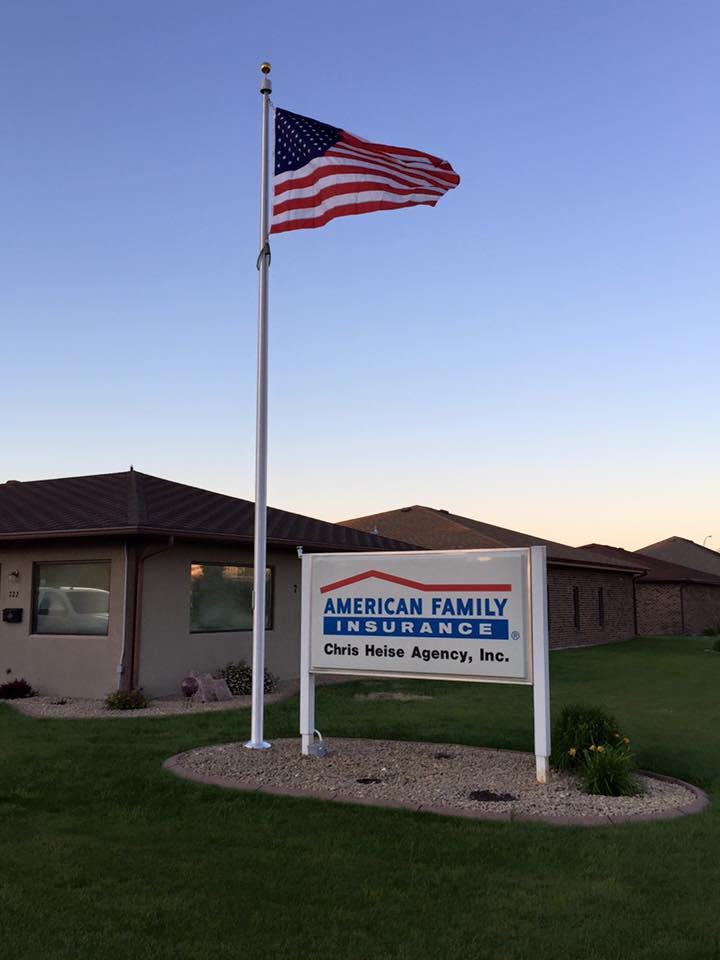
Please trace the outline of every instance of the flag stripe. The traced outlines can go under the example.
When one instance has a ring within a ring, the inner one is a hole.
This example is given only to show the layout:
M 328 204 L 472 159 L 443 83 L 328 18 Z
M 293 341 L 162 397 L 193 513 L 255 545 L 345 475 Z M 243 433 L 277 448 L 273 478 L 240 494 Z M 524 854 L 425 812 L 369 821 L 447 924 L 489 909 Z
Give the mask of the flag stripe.
M 347 192 L 334 194 L 324 198 L 319 199 L 317 204 L 312 207 L 292 207 L 277 214 L 275 222 L 282 222 L 292 219 L 294 215 L 304 218 L 307 214 L 309 209 L 314 210 L 320 215 L 333 208 L 349 204 L 360 205 L 387 200 L 391 204 L 398 206 L 415 203 L 436 203 L 439 197 L 429 197 L 423 194 L 400 196 L 389 196 L 383 189 L 361 193 Z
M 399 197 L 406 197 L 438 200 L 443 193 L 426 191 L 419 191 L 414 188 L 404 188 L 387 185 L 383 183 L 366 180 L 359 182 L 353 177 L 349 182 L 332 183 L 311 191 L 299 191 L 300 196 L 293 196 L 274 205 L 273 214 L 278 217 L 289 210 L 297 209 L 302 210 L 310 209 L 321 205 L 324 200 L 338 196 L 358 195 L 362 193 L 373 193 L 379 195 L 391 195 Z
M 439 169 L 428 164 L 409 164 L 384 154 L 378 154 L 365 147 L 351 145 L 343 140 L 340 140 L 320 156 L 315 157 L 310 163 L 322 162 L 328 156 L 341 156 L 360 159 L 378 165 L 382 165 L 390 169 L 400 171 L 404 174 L 424 178 L 430 178 L 454 187 L 459 181 L 458 175 L 451 169 L 447 170 Z M 301 174 L 299 169 L 291 169 L 283 173 L 275 175 L 274 182 L 278 185 Z
M 273 233 L 285 232 L 289 230 L 311 228 L 323 226 L 333 219 L 343 216 L 394 209 L 418 205 L 424 205 L 435 206 L 437 200 L 422 200 L 402 202 L 393 202 L 388 200 L 359 203 L 351 203 L 329 208 L 319 215 L 312 217 L 296 218 L 280 221 L 273 224 Z
M 312 188 L 323 179 L 330 177 L 336 178 L 337 182 L 358 182 L 358 173 L 364 178 L 371 172 L 374 180 L 388 184 L 425 190 L 443 195 L 445 191 L 442 187 L 373 168 L 368 165 L 362 165 L 346 161 L 319 166 L 304 177 L 289 181 L 275 188 L 275 199 L 285 199 L 288 194 L 295 196 L 307 195 L 307 193 L 297 193 Z
M 322 226 L 336 217 L 420 205 L 434 206 L 447 191 L 458 185 L 459 177 L 447 161 L 421 151 L 371 142 L 330 125 L 277 108 L 275 115 L 275 165 L 272 233 Z
M 369 141 L 351 134 L 343 130 L 343 139 L 358 146 L 368 146 L 380 152 L 387 153 L 410 158 L 417 158 L 428 162 L 434 166 L 445 166 L 451 168 L 447 162 L 433 155 L 424 152 L 411 149 L 392 146 Z
M 398 166 L 382 163 L 332 148 L 322 157 L 314 159 L 299 170 L 275 178 L 274 192 L 277 196 L 301 182 L 317 180 L 319 171 L 332 169 L 338 171 L 342 168 L 353 169 L 359 173 L 376 172 L 385 176 L 393 177 L 403 182 L 440 189 L 444 192 L 449 188 L 447 184 L 431 176 L 402 168 Z
M 384 167 L 390 170 L 401 171 L 404 175 L 408 175 L 429 180 L 443 184 L 447 187 L 456 185 L 458 181 L 457 175 L 425 166 L 415 166 L 392 160 L 384 155 L 375 155 L 370 152 L 349 146 L 344 143 L 340 143 L 328 150 L 326 156 L 343 156 L 362 159 L 375 165 Z

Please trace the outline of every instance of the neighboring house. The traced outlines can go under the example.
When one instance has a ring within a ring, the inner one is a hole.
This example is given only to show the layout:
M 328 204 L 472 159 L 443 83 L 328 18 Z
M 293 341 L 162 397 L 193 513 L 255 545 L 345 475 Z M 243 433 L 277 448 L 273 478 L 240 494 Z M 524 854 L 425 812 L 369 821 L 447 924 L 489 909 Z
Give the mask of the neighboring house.
M 668 562 L 637 551 L 632 552 L 610 546 L 591 543 L 584 548 L 622 562 L 636 561 L 645 567 L 646 572 L 635 580 L 635 595 L 637 634 L 649 636 L 668 635 L 699 635 L 706 627 L 714 627 L 720 624 L 720 577 L 674 563 Z
M 716 550 L 710 549 L 685 538 L 674 536 L 667 539 L 642 548 L 636 552 L 645 556 L 649 556 L 684 566 L 720 577 L 720 554 Z
M 178 693 L 180 680 L 190 671 L 212 671 L 230 660 L 251 659 L 254 505 L 249 502 L 131 471 L 74 478 L 0 484 L 0 673 L 0 684 L 8 671 L 26 678 L 41 693 L 98 698 L 119 687 L 142 686 L 149 695 Z M 299 675 L 300 564 L 297 547 L 309 552 L 407 549 L 408 545 L 270 507 L 268 515 L 266 667 L 282 678 Z
M 395 538 L 429 549 L 509 548 L 546 544 L 548 560 L 548 602 L 550 645 L 555 648 L 591 645 L 628 639 L 635 634 L 633 591 L 634 577 L 644 572 L 642 565 L 633 557 L 619 561 L 582 549 L 572 547 L 428 507 L 417 505 L 345 521 L 343 525 L 367 532 Z

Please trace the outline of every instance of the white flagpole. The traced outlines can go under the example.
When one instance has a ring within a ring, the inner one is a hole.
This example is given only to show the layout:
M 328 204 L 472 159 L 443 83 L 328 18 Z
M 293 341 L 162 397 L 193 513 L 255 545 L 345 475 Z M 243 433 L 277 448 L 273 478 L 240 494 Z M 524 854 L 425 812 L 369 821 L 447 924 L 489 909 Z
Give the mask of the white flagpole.
M 254 535 L 253 654 L 251 739 L 244 746 L 250 749 L 269 749 L 271 744 L 263 739 L 265 626 L 267 506 L 267 426 L 268 310 L 268 270 L 270 262 L 269 233 L 269 97 L 271 90 L 270 63 L 263 63 L 260 68 L 262 73 L 260 90 L 262 97 L 262 153 L 260 231 L 260 251 L 257 264 L 259 273 L 257 364 L 255 512 Z

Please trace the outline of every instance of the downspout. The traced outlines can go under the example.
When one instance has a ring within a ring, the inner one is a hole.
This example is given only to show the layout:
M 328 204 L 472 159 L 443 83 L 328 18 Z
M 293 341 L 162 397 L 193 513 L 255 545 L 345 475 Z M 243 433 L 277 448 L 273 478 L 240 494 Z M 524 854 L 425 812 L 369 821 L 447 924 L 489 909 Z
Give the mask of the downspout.
M 123 626 L 120 656 L 116 669 L 117 677 L 117 687 L 118 691 L 123 689 L 123 682 L 124 666 L 126 646 L 126 640 L 128 632 L 128 579 L 129 567 L 127 541 L 123 541 L 124 579 L 123 602 Z
M 127 690 L 131 689 L 132 655 L 134 644 L 138 563 L 138 558 L 142 548 L 140 543 L 129 539 L 125 541 L 124 547 L 125 559 L 125 573 L 124 630 L 121 653 L 121 658 L 117 668 L 118 676 L 118 690 Z
M 145 561 L 155 556 L 165 552 L 173 547 L 175 540 L 174 535 L 169 537 L 167 544 L 148 552 L 141 552 L 138 556 L 136 562 L 136 571 L 134 617 L 130 658 L 130 688 L 134 689 L 138 683 L 139 665 L 139 655 L 142 627 L 142 610 Z

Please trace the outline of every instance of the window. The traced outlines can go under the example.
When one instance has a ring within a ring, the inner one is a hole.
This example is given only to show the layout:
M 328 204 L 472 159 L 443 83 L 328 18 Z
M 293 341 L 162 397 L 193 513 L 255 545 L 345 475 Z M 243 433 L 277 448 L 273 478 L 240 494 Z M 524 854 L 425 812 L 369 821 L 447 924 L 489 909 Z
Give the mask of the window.
M 210 563 L 191 563 L 190 569 L 191 585 L 190 632 L 240 631 L 252 629 L 252 603 L 254 568 L 250 566 L 240 566 L 214 562 Z M 266 629 L 272 629 L 272 568 L 266 568 Z
M 601 586 L 598 590 L 598 621 L 600 626 L 603 627 L 605 626 L 605 611 L 604 590 Z
M 579 589 L 576 585 L 573 589 L 573 610 L 574 626 L 576 630 L 580 630 L 580 610 Z
M 58 562 L 36 563 L 33 567 L 33 634 L 108 635 L 111 561 L 87 561 L 83 562 Z

